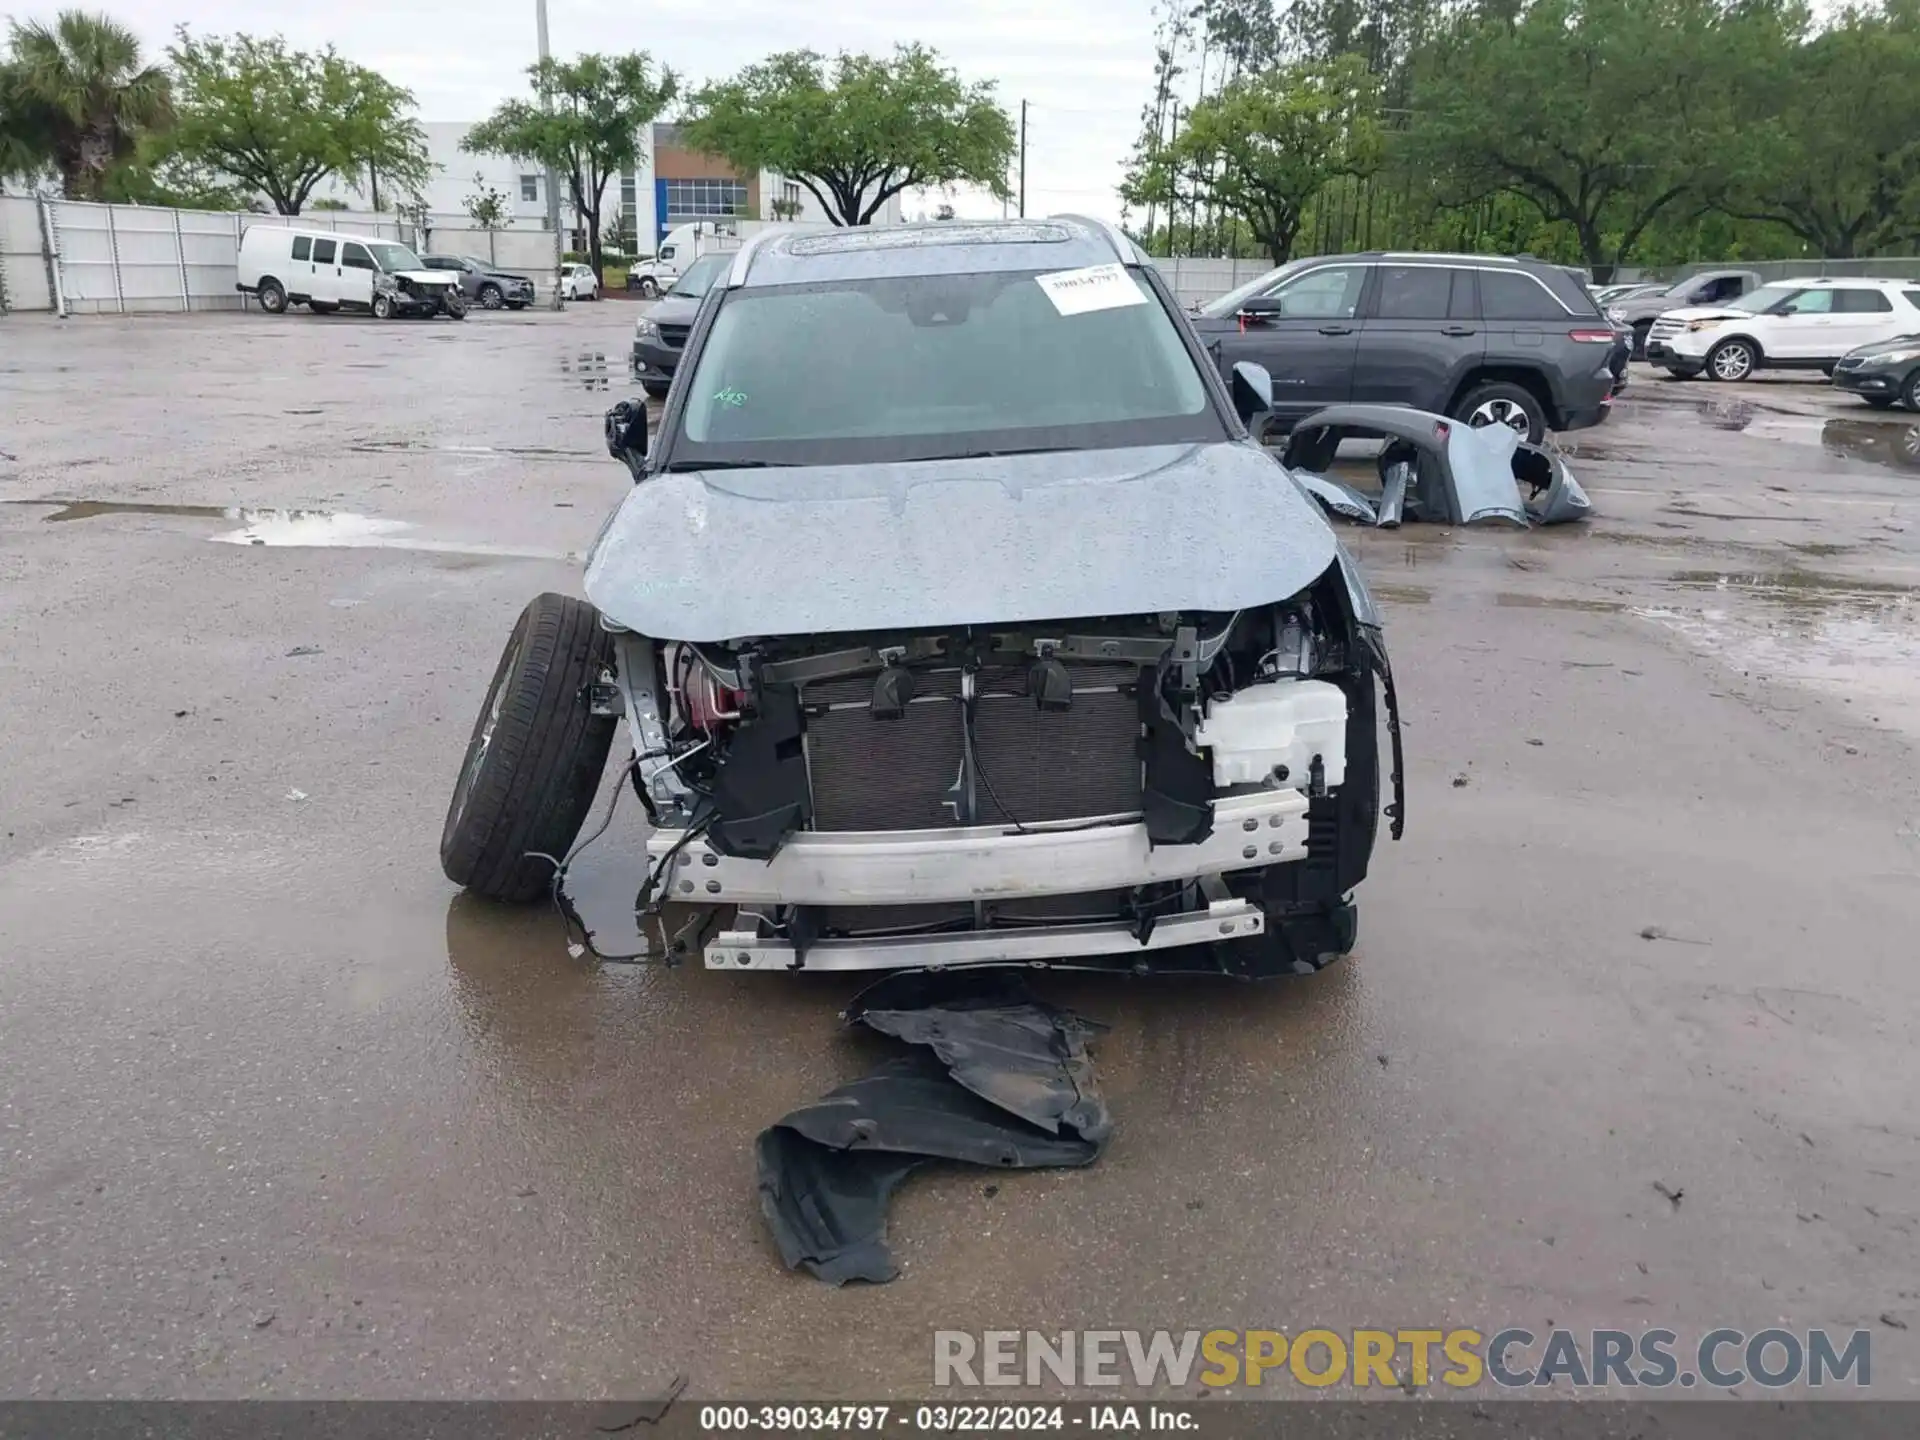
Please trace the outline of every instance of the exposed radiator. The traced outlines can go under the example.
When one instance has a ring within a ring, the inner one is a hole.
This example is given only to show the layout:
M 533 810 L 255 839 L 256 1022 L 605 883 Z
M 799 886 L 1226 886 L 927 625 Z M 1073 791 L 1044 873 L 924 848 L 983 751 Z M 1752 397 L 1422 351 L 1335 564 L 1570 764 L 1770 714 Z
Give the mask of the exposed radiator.
M 1075 688 L 1074 705 L 1064 712 L 1041 712 L 1026 692 L 1025 671 L 984 669 L 976 675 L 974 751 L 984 779 L 976 783 L 976 823 L 1030 823 L 1136 812 L 1141 806 L 1135 666 L 1108 664 L 1068 664 Z M 899 720 L 877 720 L 870 714 L 871 675 L 811 684 L 801 694 L 807 713 L 807 752 L 818 831 L 893 830 L 948 827 L 958 824 L 952 791 L 961 774 L 964 740 L 959 670 L 916 671 L 916 697 Z

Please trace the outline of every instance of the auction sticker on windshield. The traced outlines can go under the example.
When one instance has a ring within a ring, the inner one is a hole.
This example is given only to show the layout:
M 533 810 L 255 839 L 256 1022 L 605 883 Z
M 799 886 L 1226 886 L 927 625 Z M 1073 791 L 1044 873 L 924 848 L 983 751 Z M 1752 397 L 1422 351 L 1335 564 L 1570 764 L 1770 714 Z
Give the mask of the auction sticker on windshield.
M 1096 266 L 1039 275 L 1035 278 L 1060 315 L 1067 316 L 1146 303 L 1147 297 L 1123 265 L 1110 263 Z

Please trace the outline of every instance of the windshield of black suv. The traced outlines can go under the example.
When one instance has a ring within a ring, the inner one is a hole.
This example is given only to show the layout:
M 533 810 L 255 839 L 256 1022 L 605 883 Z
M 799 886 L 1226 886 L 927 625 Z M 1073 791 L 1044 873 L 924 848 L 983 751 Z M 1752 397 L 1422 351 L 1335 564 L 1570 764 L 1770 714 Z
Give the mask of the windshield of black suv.
M 424 265 L 417 255 L 405 246 L 389 242 L 365 241 L 366 245 L 380 269 L 389 273 L 425 269 Z
M 996 453 L 1220 441 L 1229 437 L 1200 372 L 1160 299 L 1128 271 L 1119 268 L 1098 307 L 1075 310 L 1087 295 L 1057 295 L 1041 285 L 1039 272 L 1002 272 L 848 280 L 728 291 L 696 363 L 669 463 L 675 468 L 754 463 L 831 464 L 950 458 Z
M 734 257 L 730 254 L 713 253 L 696 260 L 675 282 L 668 291 L 669 295 L 698 299 L 705 295 L 721 272 L 728 266 Z

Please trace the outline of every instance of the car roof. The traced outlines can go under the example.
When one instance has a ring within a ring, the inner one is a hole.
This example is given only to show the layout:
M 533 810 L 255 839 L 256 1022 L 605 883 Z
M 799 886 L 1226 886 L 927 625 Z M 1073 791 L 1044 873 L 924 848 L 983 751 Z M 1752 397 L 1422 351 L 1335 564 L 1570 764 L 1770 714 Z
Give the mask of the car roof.
M 772 229 L 755 235 L 737 252 L 725 286 L 754 288 L 816 281 L 1003 271 L 1062 271 L 1116 263 L 1139 265 L 1149 263 L 1141 250 L 1112 224 L 1084 217 L 1065 215 L 1032 220 L 942 221 L 909 225 L 822 230 Z
M 1920 280 L 1909 279 L 1905 280 L 1881 277 L 1853 276 L 1822 276 L 1805 278 L 1791 277 L 1766 283 L 1770 285 L 1789 285 L 1804 288 L 1815 288 L 1840 285 L 1878 287 L 1899 289 L 1920 287 Z

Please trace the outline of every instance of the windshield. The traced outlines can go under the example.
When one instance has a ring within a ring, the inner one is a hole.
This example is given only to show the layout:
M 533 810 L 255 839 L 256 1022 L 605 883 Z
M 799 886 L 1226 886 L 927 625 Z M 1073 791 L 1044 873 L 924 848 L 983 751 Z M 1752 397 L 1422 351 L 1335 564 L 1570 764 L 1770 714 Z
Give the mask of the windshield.
M 417 255 L 405 246 L 389 242 L 365 241 L 376 263 L 382 270 L 390 273 L 425 268 Z
M 714 253 L 703 257 L 693 263 L 669 290 L 667 294 L 697 299 L 704 296 L 711 287 L 716 278 L 734 257 L 729 254 Z
M 1232 317 L 1243 301 L 1270 288 L 1286 275 L 1301 268 L 1306 262 L 1296 261 L 1266 272 L 1201 307 L 1198 313 L 1208 317 Z
M 1724 308 L 1754 314 L 1761 313 L 1793 295 L 1805 287 L 1795 284 L 1776 284 L 1761 287 L 1742 296 L 1722 302 Z
M 1122 269 L 1103 306 L 1066 314 L 1035 271 L 863 279 L 728 291 L 698 359 L 670 463 L 676 468 L 731 464 L 841 464 L 962 457 L 1005 452 L 1219 441 L 1229 438 L 1197 366 L 1158 297 Z

